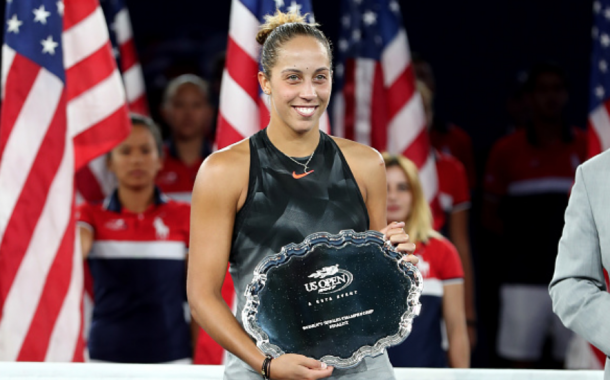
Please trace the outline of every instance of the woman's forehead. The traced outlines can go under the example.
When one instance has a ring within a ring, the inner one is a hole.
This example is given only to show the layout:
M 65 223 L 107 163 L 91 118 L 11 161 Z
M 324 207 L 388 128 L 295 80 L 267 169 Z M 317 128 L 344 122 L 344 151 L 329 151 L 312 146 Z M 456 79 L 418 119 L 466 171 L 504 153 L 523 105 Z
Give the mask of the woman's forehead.
M 325 68 L 330 69 L 330 61 L 327 50 L 323 44 L 313 37 L 303 36 L 298 36 L 282 45 L 278 52 L 278 58 L 274 70 L 278 69 L 282 71 L 288 68 L 294 68 L 302 71 L 307 70 L 315 71 L 321 68 Z

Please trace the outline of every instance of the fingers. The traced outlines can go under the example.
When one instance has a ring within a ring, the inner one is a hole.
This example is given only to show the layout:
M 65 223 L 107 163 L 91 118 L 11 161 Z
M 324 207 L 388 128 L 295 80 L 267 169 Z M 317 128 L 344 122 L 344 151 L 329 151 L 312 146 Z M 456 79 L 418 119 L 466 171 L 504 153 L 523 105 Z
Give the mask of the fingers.
M 334 368 L 329 366 L 325 369 L 321 369 L 314 371 L 312 371 L 311 378 L 312 379 L 317 379 L 326 378 L 331 376 Z
M 397 251 L 407 254 L 411 254 L 415 251 L 416 247 L 417 246 L 413 243 L 405 243 L 401 244 L 395 245 Z
M 326 363 L 321 362 L 315 359 L 302 356 L 300 364 L 308 368 L 313 369 L 325 369 L 328 367 Z
M 414 265 L 416 265 L 419 261 L 419 260 L 415 255 L 409 254 L 408 255 L 404 255 L 401 259 L 401 261 L 409 262 L 410 263 Z
M 405 223 L 403 222 L 393 222 L 381 230 L 379 231 L 382 233 L 387 236 L 386 237 L 386 238 L 389 237 L 389 233 L 388 232 L 393 229 L 402 229 L 405 225 Z
M 307 369 L 311 371 L 307 374 L 309 379 L 318 379 L 325 378 L 331 376 L 335 367 L 327 366 L 327 364 L 314 359 L 303 356 L 301 358 L 301 365 L 307 368 Z

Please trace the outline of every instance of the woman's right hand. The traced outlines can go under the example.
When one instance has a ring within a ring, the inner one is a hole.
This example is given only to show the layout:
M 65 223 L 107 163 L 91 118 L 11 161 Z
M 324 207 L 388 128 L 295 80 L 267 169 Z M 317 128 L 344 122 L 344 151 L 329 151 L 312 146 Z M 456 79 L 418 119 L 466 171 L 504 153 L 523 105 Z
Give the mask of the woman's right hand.
M 270 364 L 270 369 L 271 379 L 276 380 L 311 380 L 325 378 L 331 376 L 334 368 L 326 365 L 326 364 L 314 359 L 302 355 L 292 354 L 284 354 L 272 360 Z

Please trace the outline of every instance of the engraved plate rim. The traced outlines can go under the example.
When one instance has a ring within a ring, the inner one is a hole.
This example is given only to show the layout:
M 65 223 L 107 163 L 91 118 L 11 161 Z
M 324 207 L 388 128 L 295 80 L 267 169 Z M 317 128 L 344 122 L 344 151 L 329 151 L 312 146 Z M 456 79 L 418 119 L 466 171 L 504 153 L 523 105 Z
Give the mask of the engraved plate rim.
M 364 357 L 369 356 L 373 357 L 382 354 L 387 347 L 401 343 L 411 332 L 413 320 L 419 313 L 421 306 L 419 301 L 423 288 L 423 281 L 420 271 L 410 262 L 399 261 L 404 256 L 394 248 L 389 242 L 384 240 L 384 235 L 380 232 L 371 230 L 359 233 L 352 230 L 341 230 L 338 235 L 325 232 L 317 232 L 306 237 L 302 243 L 291 243 L 283 247 L 279 253 L 266 256 L 255 268 L 252 281 L 245 289 L 246 304 L 241 315 L 243 325 L 248 334 L 256 340 L 256 344 L 264 353 L 277 357 L 285 353 L 282 349 L 269 341 L 269 337 L 256 321 L 260 300 L 259 295 L 265 286 L 268 271 L 274 267 L 288 263 L 292 257 L 305 257 L 319 246 L 325 246 L 331 248 L 338 248 L 349 243 L 359 246 L 367 245 L 373 243 L 380 245 L 385 255 L 395 260 L 401 272 L 411 280 L 411 288 L 407 300 L 407 310 L 403 313 L 397 333 L 380 339 L 372 346 L 366 345 L 355 351 L 349 358 L 345 359 L 332 355 L 326 355 L 318 360 L 341 369 L 356 366 Z

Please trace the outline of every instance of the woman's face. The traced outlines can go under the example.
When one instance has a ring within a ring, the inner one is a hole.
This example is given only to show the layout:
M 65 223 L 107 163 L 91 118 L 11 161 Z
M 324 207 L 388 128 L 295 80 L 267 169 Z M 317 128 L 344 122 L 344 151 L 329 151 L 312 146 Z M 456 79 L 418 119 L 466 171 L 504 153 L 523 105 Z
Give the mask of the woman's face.
M 412 191 L 408 180 L 403 170 L 398 166 L 391 166 L 386 169 L 387 187 L 387 215 L 388 223 L 395 221 L 406 221 L 410 214 L 412 203 Z
M 275 65 L 271 71 L 271 77 L 267 78 L 263 73 L 259 73 L 259 81 L 263 90 L 270 95 L 272 120 L 279 121 L 296 132 L 303 133 L 318 127 L 319 120 L 326 109 L 329 101 L 332 85 L 330 62 L 326 47 L 315 38 L 308 36 L 298 36 L 285 43 L 278 52 L 278 57 Z
M 108 160 L 108 167 L 116 176 L 120 186 L 125 186 L 131 188 L 141 188 L 153 185 L 156 176 L 162 165 L 153 135 L 146 127 L 138 124 L 134 124 L 130 134 L 124 141 L 112 150 Z
M 207 96 L 194 84 L 186 83 L 179 87 L 164 106 L 163 113 L 165 119 L 178 139 L 187 139 L 200 136 L 206 134 L 210 128 L 213 116 L 213 111 L 208 102 Z

